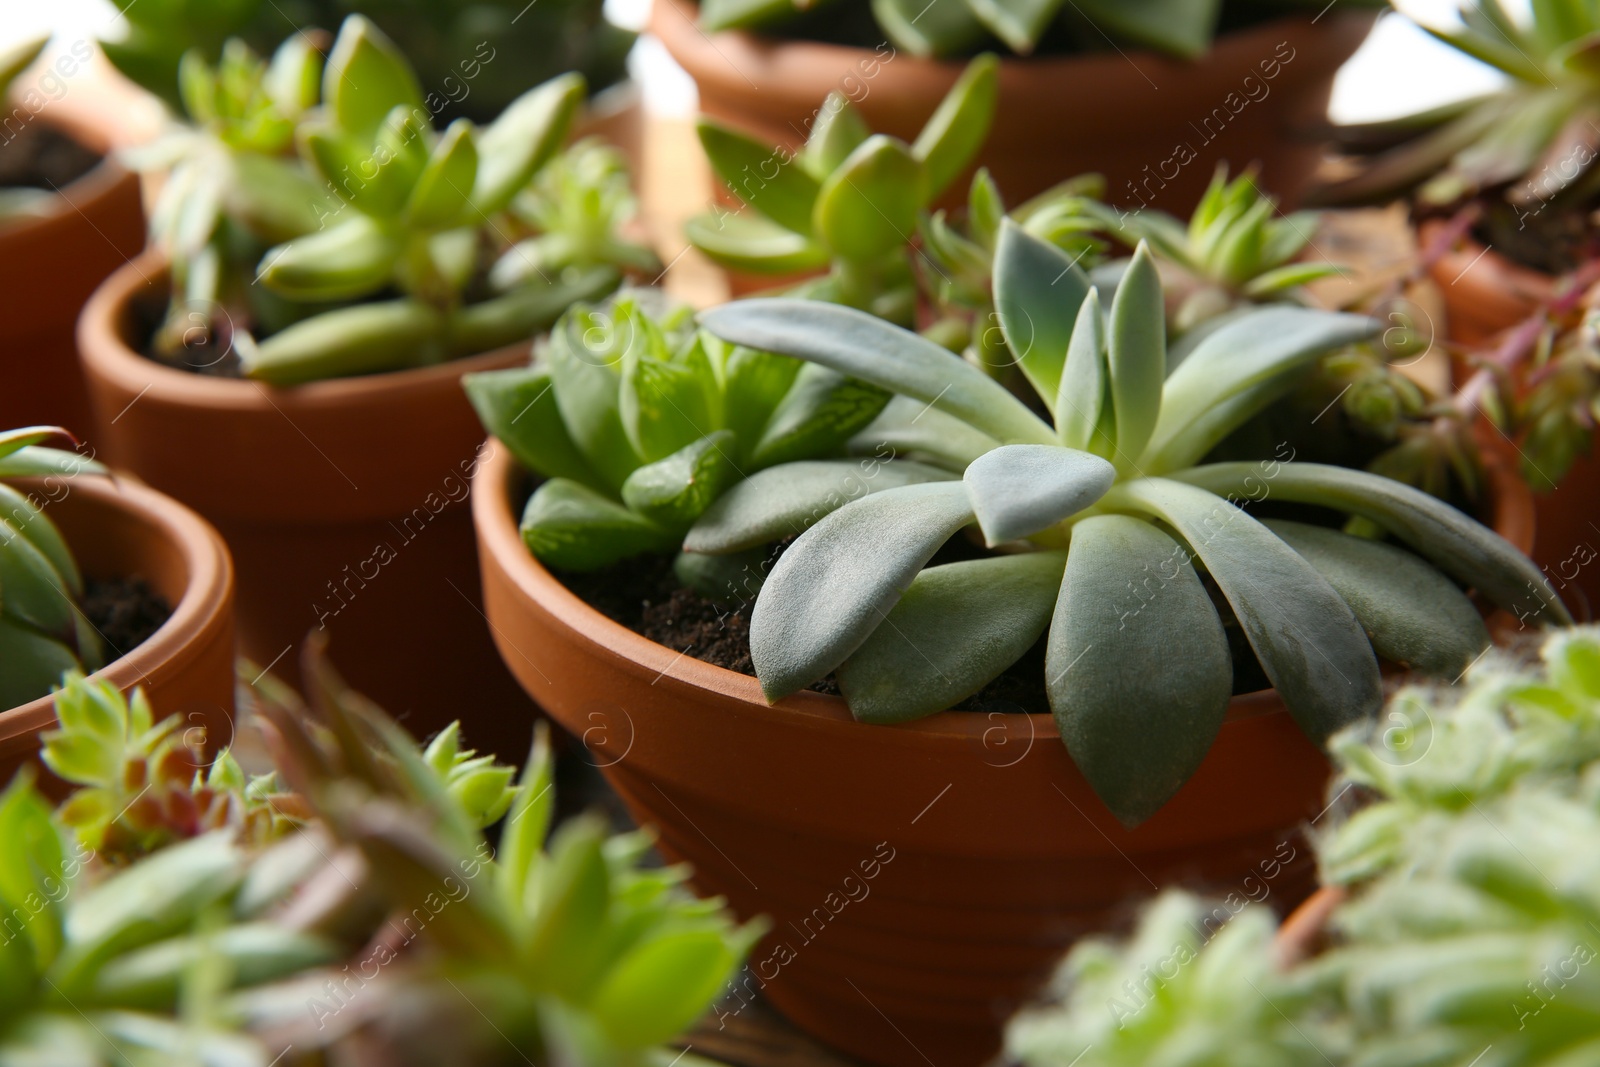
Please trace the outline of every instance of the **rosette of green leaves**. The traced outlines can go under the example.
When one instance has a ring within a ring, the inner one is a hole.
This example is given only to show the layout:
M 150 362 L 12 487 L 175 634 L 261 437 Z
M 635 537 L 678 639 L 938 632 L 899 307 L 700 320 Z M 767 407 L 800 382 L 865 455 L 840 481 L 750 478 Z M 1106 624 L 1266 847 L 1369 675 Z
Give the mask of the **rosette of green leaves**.
M 712 119 L 701 118 L 697 130 L 714 172 L 749 209 L 712 211 L 688 220 L 685 233 L 694 246 L 724 267 L 755 274 L 786 275 L 828 269 L 827 276 L 801 285 L 796 294 L 843 303 L 909 325 L 916 309 L 909 247 L 920 215 L 966 167 L 985 140 L 998 98 L 997 58 L 984 54 L 971 62 L 911 145 L 884 134 L 873 134 L 842 92 L 831 93 L 817 111 L 807 142 L 798 152 L 762 143 Z
M 694 327 L 688 307 L 661 308 L 653 290 L 627 291 L 605 306 L 577 306 L 559 321 L 531 367 L 469 375 L 463 383 L 487 430 L 508 447 L 524 466 L 546 479 L 529 500 L 521 521 L 522 536 L 535 556 L 553 566 L 573 570 L 596 569 L 640 553 L 675 551 L 689 528 L 726 487 L 766 467 L 841 454 L 850 438 L 874 420 L 888 402 L 888 392 L 825 367 L 722 342 Z M 700 585 L 699 577 L 680 570 L 680 575 Z
M 1222 722 L 1234 687 L 1235 665 L 1207 580 L 1214 585 L 1297 724 L 1315 741 L 1376 712 L 1382 700 L 1378 656 L 1452 679 L 1489 643 L 1483 622 L 1456 582 L 1550 624 L 1571 621 L 1539 569 L 1491 530 L 1420 491 L 1365 472 L 1307 462 L 1201 462 L 1220 440 L 1289 390 L 1324 353 L 1375 334 L 1374 319 L 1289 306 L 1254 309 L 1217 329 L 1168 375 L 1161 283 L 1147 247 L 1137 250 L 1107 308 L 1086 276 L 1053 246 L 1004 223 L 995 262 L 999 326 L 1053 425 L 984 373 L 928 340 L 851 309 L 793 300 L 746 300 L 703 312 L 702 325 L 725 341 L 792 355 L 895 392 L 909 402 L 874 428 L 881 439 L 943 457 L 961 479 L 887 488 L 832 509 L 780 466 L 733 487 L 689 533 L 684 547 L 716 554 L 767 542 L 779 517 L 797 512 L 821 517 L 787 548 L 766 579 L 751 616 L 750 651 L 765 694 L 774 701 L 833 672 L 857 719 L 893 723 L 945 710 L 995 678 L 1046 633 L 1046 688 L 1065 743 L 1093 787 L 1119 819 L 1136 824 L 1159 808 L 1198 767 Z M 1268 498 L 1363 516 L 1408 547 L 1403 548 L 1301 523 L 1257 519 L 1246 506 Z M 997 556 L 923 569 L 943 543 L 973 524 Z
M 1592 454 L 1596 419 L 1600 417 L 1600 312 L 1590 309 L 1577 327 L 1548 331 L 1535 348 L 1524 391 L 1510 400 L 1508 424 L 1519 432 L 1523 477 L 1538 490 L 1553 491 L 1578 459 Z
M 267 63 L 240 40 L 228 41 L 215 67 L 193 51 L 184 56 L 177 83 L 189 124 L 174 123 L 156 141 L 124 153 L 135 167 L 164 176 L 150 219 L 150 240 L 170 258 L 173 290 L 167 316 L 154 341 L 157 352 L 171 357 L 181 352 L 196 330 L 209 332 L 233 316 L 270 317 L 276 309 L 252 283 L 257 259 L 268 246 L 314 231 L 336 202 L 295 156 L 295 126 L 318 99 L 322 57 L 300 34 L 286 39 Z
M 546 846 L 554 806 L 553 769 L 547 731 L 541 723 L 528 761 L 507 802 L 494 804 L 504 817 L 496 849 L 489 848 L 471 804 L 439 775 L 443 749 L 423 753 L 395 723 L 344 686 L 315 653 L 310 660 L 314 714 L 273 705 L 262 709 L 286 758 L 279 768 L 322 818 L 336 841 L 359 852 L 392 913 L 412 922 L 414 944 L 403 953 L 379 956 L 358 995 L 329 1003 L 326 983 L 341 972 L 310 973 L 295 983 L 240 998 L 236 1005 L 249 1028 L 303 1048 L 323 1048 L 357 1032 L 394 1064 L 503 1063 L 509 1045 L 535 1063 L 653 1063 L 652 1050 L 700 1017 L 763 929 L 760 924 L 736 925 L 718 900 L 698 901 L 683 888 L 685 869 L 644 865 L 651 839 L 641 832 L 608 837 L 598 817 L 580 817 L 557 829 Z
M 338 198 L 338 206 L 319 230 L 267 250 L 258 267 L 259 285 L 299 306 L 304 317 L 257 344 L 246 339 L 237 348 L 246 375 L 278 384 L 399 369 L 489 350 L 532 335 L 547 326 L 574 300 L 602 296 L 618 283 L 617 271 L 601 267 L 532 279 L 496 296 L 480 293 L 486 247 L 518 255 L 500 221 L 514 198 L 559 148 L 585 90 L 580 75 L 563 75 L 524 94 L 482 130 L 462 118 L 436 134 L 414 72 L 390 41 L 366 19 L 352 15 L 341 29 L 323 72 L 323 107 L 298 126 L 301 152 Z
M 1180 335 L 1243 304 L 1295 299 L 1302 285 L 1342 272 L 1343 267 L 1323 262 L 1297 262 L 1318 227 L 1318 213 L 1306 211 L 1282 214 L 1275 199 L 1262 191 L 1249 171 L 1230 181 L 1225 164 L 1221 165 L 1187 223 L 1151 208 L 1125 212 L 1110 207 L 1101 208 L 1113 232 L 1132 244 L 1144 239 L 1159 256 L 1177 266 L 1194 283 L 1173 311 L 1172 328 Z
M 1405 11 L 1429 35 L 1506 75 L 1507 85 L 1491 93 L 1386 122 L 1344 128 L 1342 136 L 1356 152 L 1367 154 L 1356 174 L 1320 188 L 1312 199 L 1325 204 L 1384 203 L 1411 191 L 1425 205 L 1448 205 L 1486 191 L 1498 191 L 1521 217 L 1550 209 L 1557 215 L 1589 205 L 1600 185 L 1593 123 L 1600 117 L 1600 93 L 1596 84 L 1596 49 L 1600 42 L 1600 10 L 1569 0 L 1534 4 L 1525 19 L 1498 0 L 1472 0 L 1457 5 L 1458 22 L 1442 23 Z
M 103 654 L 100 638 L 77 605 L 84 591 L 82 576 L 64 537 L 28 492 L 6 483 L 8 479 L 26 477 L 68 478 L 81 474 L 105 474 L 104 467 L 75 453 L 42 447 L 40 442 L 67 435 L 61 428 L 32 427 L 0 432 L 0 709 L 8 709 L 47 695 L 67 671 L 99 669 Z
M 963 221 L 957 224 L 943 208 L 923 217 L 919 223 L 921 255 L 915 260 L 922 288 L 941 318 L 921 332 L 995 373 L 1013 364 L 994 321 L 992 291 L 993 259 L 1002 220 L 1008 218 L 1028 233 L 1054 245 L 1086 271 L 1099 264 L 1109 244 L 1104 235 L 1103 207 L 1098 200 L 1105 190 L 1102 176 L 1091 174 L 1068 179 L 1007 212 L 1002 196 L 986 167 L 974 174 Z

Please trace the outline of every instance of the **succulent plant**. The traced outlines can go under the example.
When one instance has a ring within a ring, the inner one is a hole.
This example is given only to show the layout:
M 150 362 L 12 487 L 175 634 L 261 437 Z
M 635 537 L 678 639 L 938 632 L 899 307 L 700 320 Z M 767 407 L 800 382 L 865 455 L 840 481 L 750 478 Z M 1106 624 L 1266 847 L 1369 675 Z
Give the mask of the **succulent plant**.
M 7 478 L 36 477 L 62 479 L 80 474 L 104 474 L 106 469 L 76 453 L 41 447 L 40 442 L 70 435 L 58 427 L 32 427 L 0 432 L 0 709 L 8 709 L 47 695 L 67 671 L 99 669 L 104 654 L 100 637 L 77 605 L 84 591 L 82 576 L 60 531 L 42 510 L 37 494 L 8 485 Z
M 1528 341 L 1511 373 L 1497 378 L 1501 395 L 1496 413 L 1502 426 L 1519 436 L 1523 476 L 1536 490 L 1551 491 L 1564 479 L 1576 460 L 1593 453 L 1595 421 L 1600 417 L 1600 310 L 1588 305 L 1564 314 L 1557 308 L 1543 316 L 1537 333 L 1526 335 Z
M 1364 791 L 1370 799 L 1317 843 L 1325 872 L 1351 893 L 1330 915 L 1331 944 L 1320 956 L 1285 967 L 1265 908 L 1228 909 L 1176 892 L 1158 897 L 1125 947 L 1097 938 L 1075 946 L 1053 981 L 1046 1003 L 1022 1013 L 1007 1028 L 1007 1057 L 1028 1067 L 1109 1067 L 1152 1063 L 1290 1065 L 1321 1061 L 1340 1067 L 1416 1064 L 1566 1065 L 1592 1061 L 1600 1047 L 1600 979 L 1596 973 L 1600 832 L 1600 630 L 1585 628 L 1548 638 L 1541 671 L 1504 658 L 1474 667 L 1464 690 L 1403 690 L 1381 723 L 1339 736 L 1333 747 L 1344 776 L 1333 787 L 1336 799 Z
M 657 290 L 626 291 L 605 306 L 576 306 L 556 325 L 530 367 L 466 375 L 464 386 L 487 430 L 504 443 L 526 468 L 544 477 L 522 515 L 521 534 L 532 552 L 549 565 L 571 570 L 597 569 L 639 553 L 676 551 L 688 529 L 725 487 L 763 468 L 842 453 L 850 438 L 874 420 L 888 401 L 888 393 L 824 367 L 721 342 L 694 327 L 689 308 L 669 305 Z M 680 575 L 696 584 L 717 579 L 680 568 Z M 707 562 L 699 557 L 684 560 L 685 567 Z
M 185 103 L 198 128 L 181 130 L 142 154 L 145 167 L 174 167 L 153 219 L 155 237 L 173 259 L 174 295 L 156 350 L 174 358 L 200 339 L 237 356 L 242 374 L 275 384 L 395 370 L 490 350 L 545 329 L 574 300 L 603 296 L 619 283 L 619 268 L 654 263 L 648 252 L 615 236 L 630 207 L 612 161 L 581 145 L 546 188 L 529 185 L 558 152 L 585 89 L 581 76 L 566 74 L 527 92 L 484 129 L 462 118 L 437 134 L 417 78 L 399 51 L 370 21 L 354 15 L 345 22 L 325 64 L 301 36 L 289 39 L 266 65 L 239 42 L 230 42 L 216 71 L 192 52 L 181 68 Z M 521 217 L 513 206 L 525 194 Z
M 634 38 L 602 17 L 603 0 L 544 0 L 532 7 L 514 0 L 478 0 L 468 3 L 428 0 L 169 0 L 156 4 L 118 0 L 122 17 L 113 21 L 114 31 L 99 42 L 107 57 L 127 76 L 176 107 L 175 76 L 184 55 L 192 50 L 208 60 L 218 58 L 227 38 L 238 37 L 259 51 L 271 48 L 293 30 L 313 40 L 338 26 L 347 14 L 369 17 L 415 61 L 431 113 L 488 121 L 528 88 L 561 72 L 578 71 L 596 91 L 624 77 L 624 58 Z
M 797 151 L 765 144 L 710 118 L 699 119 L 698 132 L 714 172 L 754 214 L 730 207 L 691 218 L 685 235 L 695 247 L 725 267 L 755 274 L 790 275 L 829 268 L 826 277 L 801 284 L 796 293 L 870 310 L 884 318 L 910 325 L 915 311 L 915 291 L 909 248 L 920 214 L 963 172 L 984 141 L 998 100 L 997 61 L 991 54 L 974 58 L 927 122 L 913 145 L 871 131 L 843 93 L 831 93 L 818 110 L 804 147 Z
M 1155 812 L 1199 766 L 1226 713 L 1237 665 L 1207 583 L 1212 583 L 1296 722 L 1315 741 L 1376 713 L 1382 701 L 1377 657 L 1453 678 L 1489 643 L 1482 620 L 1452 578 L 1543 624 L 1571 621 L 1540 570 L 1497 535 L 1449 505 L 1378 475 L 1281 456 L 1257 462 L 1202 463 L 1216 443 L 1287 390 L 1324 353 L 1375 334 L 1376 320 L 1289 306 L 1255 309 L 1216 329 L 1168 376 L 1161 282 L 1147 246 L 1139 247 L 1104 312 L 1097 289 L 1059 250 L 1007 223 L 996 254 L 995 293 L 1000 328 L 1054 425 L 974 367 L 923 338 L 850 308 L 794 300 L 742 300 L 702 313 L 702 326 L 725 341 L 802 358 L 895 393 L 906 401 L 875 423 L 880 441 L 949 467 L 950 479 L 882 488 L 838 507 L 829 484 L 802 481 L 784 466 L 768 469 L 729 489 L 686 535 L 685 550 L 716 554 L 750 549 L 807 526 L 768 573 L 751 617 L 750 652 L 767 698 L 776 700 L 833 673 L 856 718 L 896 723 L 942 710 L 980 689 L 1028 651 L 1046 630 L 1046 690 L 1069 752 L 1111 811 L 1131 825 Z M 1318 506 L 1370 519 L 1414 551 L 1298 522 L 1255 518 L 1243 506 L 1268 500 Z M 975 522 L 994 556 L 923 569 L 943 543 Z M 1129 707 L 1142 708 L 1140 729 L 1128 729 Z

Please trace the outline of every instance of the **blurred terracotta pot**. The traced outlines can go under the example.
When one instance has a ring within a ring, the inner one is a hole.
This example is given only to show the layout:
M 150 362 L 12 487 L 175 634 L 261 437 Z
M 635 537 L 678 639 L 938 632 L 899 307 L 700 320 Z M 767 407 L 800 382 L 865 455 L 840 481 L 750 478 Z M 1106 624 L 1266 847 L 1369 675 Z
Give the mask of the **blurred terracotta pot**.
M 1445 334 L 1451 342 L 1469 349 L 1489 345 L 1497 335 L 1529 317 L 1557 295 L 1557 277 L 1517 264 L 1469 237 L 1435 262 L 1429 275 L 1442 296 L 1446 313 Z M 1600 536 L 1595 503 L 1600 497 L 1600 454 L 1594 451 L 1577 461 L 1554 491 L 1535 495 L 1538 534 L 1531 553 L 1579 619 L 1594 619 L 1600 611 Z M 1442 230 L 1444 222 L 1430 220 L 1419 228 L 1419 242 L 1425 245 Z
M 213 522 L 227 540 L 237 565 L 240 653 L 298 684 L 298 646 L 309 631 L 325 627 L 332 639 L 331 653 L 349 682 L 423 736 L 460 717 L 468 743 L 497 752 L 523 752 L 529 741 L 535 709 L 495 654 L 481 610 L 467 493 L 483 433 L 458 381 L 463 373 L 513 365 L 528 358 L 526 344 L 427 368 L 284 388 L 181 371 L 154 362 L 137 351 L 135 301 L 166 300 L 166 264 L 149 252 L 114 274 L 85 307 L 79 334 L 91 395 L 104 430 L 104 454 L 116 465 L 188 503 Z
M 567 730 L 580 737 L 639 822 L 657 827 L 665 854 L 693 863 L 700 892 L 725 895 L 742 916 L 769 915 L 775 926 L 714 1010 L 732 1014 L 757 989 L 804 1030 L 870 1063 L 914 1067 L 982 1064 L 998 1050 L 1001 1024 L 1033 992 L 1074 939 L 1128 919 L 1137 900 L 1168 884 L 1185 884 L 1217 895 L 1268 892 L 1275 906 L 1292 906 L 1311 890 L 1315 872 L 1298 828 L 1321 811 L 1328 763 L 1294 725 L 1273 690 L 1239 697 L 1200 771 L 1157 815 L 1133 831 L 1122 826 L 1098 800 L 1065 751 L 1050 715 L 948 712 L 902 726 L 859 725 L 840 699 L 805 691 L 768 707 L 756 680 L 672 651 L 616 624 L 572 594 L 530 555 L 518 535 L 517 516 L 527 478 L 503 451 L 481 465 L 472 492 L 487 611 L 500 652 L 530 694 Z M 1497 505 L 1497 526 L 1513 537 L 1530 521 L 1528 499 L 1512 480 Z
M 34 498 L 61 530 L 85 575 L 101 579 L 140 576 L 173 607 L 172 617 L 150 638 L 97 673 L 125 692 L 142 685 L 158 719 L 179 714 L 212 753 L 229 742 L 233 733 L 234 692 L 233 573 L 226 547 L 214 529 L 200 517 L 171 498 L 129 481 L 84 475 L 71 478 L 16 480 L 10 484 Z M 8 781 L 20 765 L 37 759 L 39 732 L 56 725 L 53 699 L 47 696 L 0 713 L 0 784 Z
M 145 229 L 138 178 L 108 156 L 86 174 L 61 189 L 44 215 L 0 222 L 0 289 L 6 310 L 0 320 L 0 425 L 60 424 L 85 437 L 92 431 L 87 394 L 74 343 L 74 328 L 79 311 L 100 281 L 144 247 Z M 95 151 L 106 152 L 111 147 L 98 130 L 65 108 L 46 107 L 32 121 L 49 124 Z
M 1334 74 L 1367 36 L 1376 14 L 1336 9 L 1319 18 L 1291 16 L 1220 36 L 1207 56 L 1192 63 L 1145 51 L 1002 61 L 999 109 L 979 161 L 989 167 L 1010 203 L 1017 202 L 1076 174 L 1094 171 L 1105 175 L 1110 199 L 1128 207 L 1146 204 L 1183 214 L 1198 200 L 1219 161 L 1228 160 L 1236 170 L 1259 161 L 1262 185 L 1292 206 L 1321 159 L 1322 146 L 1311 132 L 1323 121 Z M 703 112 L 791 148 L 802 142 L 825 95 L 836 89 L 851 98 L 874 130 L 912 140 L 963 69 L 963 62 L 918 59 L 884 44 L 873 50 L 799 41 L 782 41 L 734 31 L 707 35 L 696 26 L 697 6 L 692 0 L 654 0 L 650 28 L 697 83 Z M 964 199 L 964 181 L 951 188 Z
M 1295 966 L 1315 957 L 1326 947 L 1329 939 L 1329 924 L 1333 914 L 1349 897 L 1349 891 L 1343 886 L 1325 886 L 1320 888 L 1297 907 L 1281 924 L 1273 940 L 1273 952 L 1280 970 Z

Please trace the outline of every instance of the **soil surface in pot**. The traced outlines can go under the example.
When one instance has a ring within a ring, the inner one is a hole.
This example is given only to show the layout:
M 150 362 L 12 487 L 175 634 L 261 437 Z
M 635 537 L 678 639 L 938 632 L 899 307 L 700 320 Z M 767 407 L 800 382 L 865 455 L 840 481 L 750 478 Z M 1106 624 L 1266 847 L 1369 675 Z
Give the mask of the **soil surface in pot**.
M 108 646 L 107 655 L 108 660 L 125 656 L 151 637 L 172 616 L 171 606 L 141 576 L 110 579 L 86 578 L 82 609 Z
M 0 188 L 35 188 L 48 191 L 58 191 L 93 169 L 103 157 L 42 122 L 29 122 L 16 134 L 0 144 Z

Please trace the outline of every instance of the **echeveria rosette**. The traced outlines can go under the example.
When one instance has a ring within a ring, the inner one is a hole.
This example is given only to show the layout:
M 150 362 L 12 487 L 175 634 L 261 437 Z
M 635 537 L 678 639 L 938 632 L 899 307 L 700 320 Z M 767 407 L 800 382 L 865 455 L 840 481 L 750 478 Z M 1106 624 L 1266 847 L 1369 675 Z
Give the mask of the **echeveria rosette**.
M 1047 690 L 1065 742 L 1092 785 L 1119 819 L 1136 824 L 1159 808 L 1199 766 L 1225 715 L 1234 675 L 1227 639 L 1199 569 L 1218 587 L 1269 678 L 1301 728 L 1316 741 L 1375 713 L 1382 700 L 1377 656 L 1454 678 L 1489 642 L 1480 617 L 1451 578 L 1545 623 L 1570 621 L 1540 570 L 1497 535 L 1446 504 L 1383 477 L 1336 467 L 1279 461 L 1197 464 L 1226 435 L 1281 395 L 1323 354 L 1376 333 L 1374 319 L 1287 306 L 1257 309 L 1216 329 L 1168 376 L 1162 290 L 1153 259 L 1141 246 L 1106 309 L 1086 276 L 1058 250 L 1007 223 L 996 256 L 996 307 L 1006 340 L 1054 424 L 975 368 L 929 341 L 852 309 L 793 300 L 738 301 L 701 314 L 703 327 L 727 341 L 795 356 L 897 393 L 908 402 L 872 428 L 915 455 L 945 463 L 960 479 L 886 488 L 840 506 L 837 493 L 806 499 L 734 487 L 689 531 L 686 549 L 714 552 L 770 539 L 769 514 L 787 508 L 812 522 L 768 574 L 751 616 L 751 653 L 766 696 L 774 701 L 833 672 L 857 719 L 893 723 L 941 711 L 980 689 L 1028 650 L 1047 629 Z M 1257 520 L 1241 504 L 1268 498 L 1364 516 L 1418 553 L 1297 523 Z M 998 556 L 923 570 L 946 540 L 974 522 Z M 908 426 L 935 417 L 920 439 Z
M 106 474 L 105 467 L 76 453 L 44 447 L 40 443 L 70 434 L 58 427 L 30 427 L 0 432 L 0 711 L 39 699 L 61 684 L 64 672 L 99 669 L 104 655 L 101 639 L 78 605 L 84 591 L 83 577 L 63 536 L 29 492 L 9 484 L 8 479 L 35 477 L 69 478 L 81 474 Z
M 527 503 L 520 527 L 530 551 L 547 564 L 569 570 L 594 570 L 641 553 L 676 551 L 686 532 L 726 488 L 773 465 L 825 459 L 843 454 L 850 439 L 880 415 L 889 393 L 825 367 L 722 342 L 695 328 L 688 307 L 670 305 L 657 290 L 633 290 L 600 307 L 580 305 L 562 317 L 530 367 L 468 375 L 463 383 L 487 430 L 507 446 L 525 467 L 545 479 Z M 684 557 L 685 566 L 712 564 L 726 575 L 680 570 L 680 578 L 714 590 L 723 579 L 736 580 L 748 561 L 741 557 L 710 560 L 703 555 Z
M 832 92 L 818 109 L 805 146 L 797 152 L 760 142 L 715 120 L 701 118 L 697 129 L 713 171 L 750 210 L 725 209 L 696 216 L 686 223 L 686 236 L 697 249 L 727 268 L 759 275 L 790 275 L 827 269 L 827 275 L 798 285 L 793 294 L 846 304 L 910 326 L 916 310 L 916 293 L 910 255 L 919 217 L 965 169 L 985 140 L 998 99 L 997 60 L 990 54 L 973 59 L 912 144 L 870 130 L 843 93 Z

